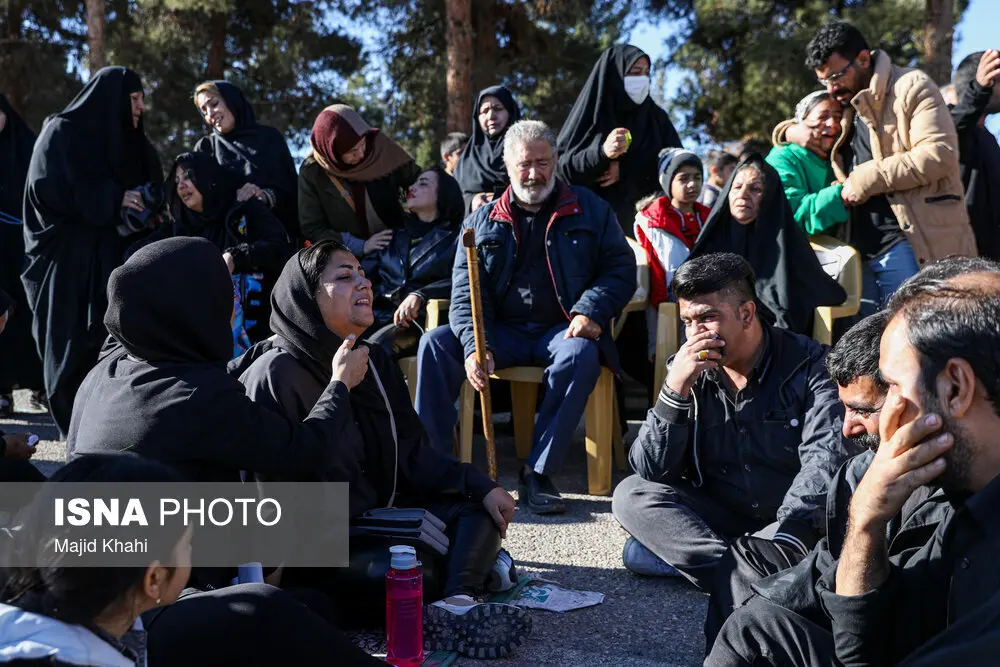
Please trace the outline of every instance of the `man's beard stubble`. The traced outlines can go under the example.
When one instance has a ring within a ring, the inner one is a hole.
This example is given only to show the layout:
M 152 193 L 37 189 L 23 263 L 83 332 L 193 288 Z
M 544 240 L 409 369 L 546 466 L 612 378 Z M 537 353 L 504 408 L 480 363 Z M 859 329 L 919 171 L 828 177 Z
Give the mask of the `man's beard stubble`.
M 945 462 L 945 470 L 928 484 L 941 488 L 950 495 L 967 493 L 970 482 L 973 460 L 973 448 L 966 430 L 952 417 L 943 410 L 938 398 L 921 388 L 921 401 L 923 405 L 924 414 L 934 413 L 940 416 L 942 420 L 942 427 L 933 437 L 940 433 L 948 433 L 952 435 L 953 444 L 942 457 Z
M 876 453 L 880 443 L 880 437 L 878 433 L 872 434 L 866 432 L 857 436 L 851 436 L 850 440 L 858 445 L 858 446 Z

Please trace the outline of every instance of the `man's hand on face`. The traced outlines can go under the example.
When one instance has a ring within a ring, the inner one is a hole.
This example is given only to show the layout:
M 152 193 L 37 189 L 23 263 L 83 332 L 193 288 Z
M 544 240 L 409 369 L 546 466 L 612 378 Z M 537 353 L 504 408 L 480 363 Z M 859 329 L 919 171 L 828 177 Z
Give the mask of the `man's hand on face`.
M 976 74 L 976 80 L 983 88 L 990 88 L 995 84 L 1000 73 L 1000 51 L 994 49 L 990 49 L 985 51 L 979 63 Z M 956 91 L 957 95 L 961 91 Z
M 810 127 L 804 123 L 796 123 L 787 128 L 785 132 L 785 139 L 789 142 L 812 152 L 823 159 L 827 159 L 829 155 L 823 148 L 821 141 L 821 131 Z
M 599 338 L 602 332 L 602 327 L 585 315 L 578 314 L 573 317 L 563 339 L 576 338 L 585 338 L 595 340 Z
M 880 446 L 852 498 L 850 511 L 851 523 L 861 529 L 871 528 L 884 531 L 884 525 L 899 513 L 906 501 L 916 489 L 937 477 L 945 470 L 944 454 L 953 446 L 953 435 L 941 431 L 942 421 L 939 415 L 923 414 L 907 424 L 900 424 L 900 419 L 905 410 L 904 400 L 892 394 L 883 406 L 880 421 Z
M 725 341 L 717 337 L 716 333 L 712 331 L 704 331 L 693 336 L 684 343 L 674 357 L 666 378 L 666 385 L 674 392 L 686 398 L 702 372 L 718 367 L 723 357 L 721 349 L 725 346 Z

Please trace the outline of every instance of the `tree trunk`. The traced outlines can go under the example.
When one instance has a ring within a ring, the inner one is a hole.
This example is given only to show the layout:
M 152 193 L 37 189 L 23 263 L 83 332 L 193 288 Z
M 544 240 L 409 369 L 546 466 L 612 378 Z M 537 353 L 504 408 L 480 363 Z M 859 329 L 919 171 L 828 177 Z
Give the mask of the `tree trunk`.
M 91 76 L 104 66 L 106 62 L 105 49 L 105 0 L 86 0 L 86 6 L 89 53 L 89 68 Z
M 926 0 L 925 5 L 924 49 L 925 57 L 923 70 L 939 85 L 943 86 L 951 80 L 951 62 L 954 27 L 954 0 Z
M 210 26 L 211 40 L 207 65 L 207 78 L 214 80 L 223 79 L 226 65 L 226 44 L 228 16 L 228 12 L 212 12 L 210 20 Z
M 472 37 L 471 0 L 446 0 L 447 40 L 447 94 L 448 100 L 447 123 L 447 132 L 469 131 L 469 120 L 472 114 Z
M 473 0 L 473 19 L 475 63 L 473 67 L 472 80 L 472 92 L 480 90 L 498 82 L 497 52 L 498 48 L 496 33 L 498 19 L 497 12 L 498 8 L 496 0 Z M 462 132 L 468 132 L 467 128 Z

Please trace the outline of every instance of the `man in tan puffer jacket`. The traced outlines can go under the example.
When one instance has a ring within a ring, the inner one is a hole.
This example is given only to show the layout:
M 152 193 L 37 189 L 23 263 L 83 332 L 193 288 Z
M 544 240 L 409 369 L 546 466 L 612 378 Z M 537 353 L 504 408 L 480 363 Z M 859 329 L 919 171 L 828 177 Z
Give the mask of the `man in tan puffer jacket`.
M 884 52 L 870 50 L 862 34 L 853 25 L 838 21 L 825 25 L 808 45 L 806 65 L 814 70 L 822 86 L 845 107 L 842 123 L 843 130 L 832 151 L 833 167 L 838 180 L 843 181 L 842 197 L 851 217 L 839 235 L 861 252 L 865 268 L 865 296 L 862 311 L 878 310 L 902 281 L 926 263 L 951 255 L 975 256 L 978 252 L 968 219 L 960 176 L 957 134 L 949 110 L 934 82 L 922 71 L 895 66 Z M 773 139 L 776 144 L 791 142 L 805 146 L 808 141 L 808 129 L 787 120 L 775 128 Z

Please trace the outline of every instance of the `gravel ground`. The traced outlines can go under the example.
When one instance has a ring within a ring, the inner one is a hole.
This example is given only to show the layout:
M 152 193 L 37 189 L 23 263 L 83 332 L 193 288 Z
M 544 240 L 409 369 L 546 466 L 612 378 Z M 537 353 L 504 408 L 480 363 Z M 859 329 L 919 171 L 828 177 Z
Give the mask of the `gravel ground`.
M 706 598 L 684 582 L 676 579 L 643 579 L 628 574 L 621 565 L 621 551 L 627 536 L 611 515 L 611 497 L 587 496 L 586 467 L 582 429 L 563 472 L 553 479 L 568 501 L 568 512 L 561 516 L 540 517 L 519 508 L 505 544 L 522 571 L 556 581 L 567 587 L 605 593 L 603 605 L 564 614 L 533 610 L 534 630 L 526 645 L 516 654 L 502 661 L 483 662 L 460 658 L 456 665 L 498 664 L 508 667 L 544 665 L 548 667 L 614 665 L 675 667 L 701 665 L 704 643 L 702 632 Z M 65 448 L 47 414 L 18 414 L 12 419 L 0 420 L 0 429 L 10 432 L 29 430 L 41 436 L 33 462 L 48 475 L 65 459 Z M 509 426 L 497 423 L 497 444 L 502 485 L 516 497 L 516 473 L 518 468 Z M 475 446 L 478 463 L 485 469 L 482 441 L 478 435 Z M 26 405 L 27 392 L 17 392 L 16 403 L 19 409 Z M 632 423 L 627 443 L 633 438 L 638 424 Z M 615 470 L 615 484 L 625 475 Z

